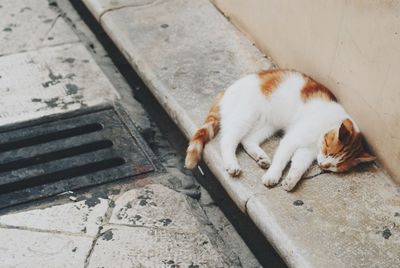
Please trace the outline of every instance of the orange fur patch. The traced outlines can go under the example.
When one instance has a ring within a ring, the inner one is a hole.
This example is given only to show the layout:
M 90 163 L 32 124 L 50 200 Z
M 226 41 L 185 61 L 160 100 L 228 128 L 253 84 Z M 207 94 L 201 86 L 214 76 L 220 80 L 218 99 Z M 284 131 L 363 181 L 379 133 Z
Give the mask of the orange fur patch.
M 352 167 L 356 165 L 360 162 L 359 158 L 364 155 L 368 155 L 367 161 L 373 160 L 373 157 L 365 153 L 364 148 L 362 142 L 361 134 L 355 131 L 351 122 L 349 119 L 343 120 L 343 124 L 348 130 L 352 130 L 349 133 L 349 137 L 341 141 L 336 133 L 332 130 L 325 134 L 323 146 L 322 151 L 325 155 L 340 159 L 340 163 L 336 167 L 338 172 L 344 172 L 348 170 Z M 329 164 L 328 166 L 323 165 L 322 168 L 329 168 Z
M 189 144 L 187 151 L 185 162 L 185 166 L 190 169 L 194 168 L 198 161 L 200 160 L 202 151 L 205 144 L 216 135 L 219 129 L 219 104 L 224 93 L 225 92 L 220 92 L 216 97 L 205 120 L 203 124 L 196 132 L 192 138 Z
M 305 85 L 301 91 L 301 97 L 304 102 L 314 98 L 317 98 L 328 101 L 337 101 L 336 97 L 334 95 L 331 91 L 321 84 L 317 82 L 310 77 L 303 75 L 306 81 Z
M 261 80 L 261 92 L 267 96 L 271 95 L 274 90 L 275 90 L 282 79 L 283 75 L 287 70 L 279 69 L 270 69 L 266 70 L 263 70 L 257 73 L 257 74 Z

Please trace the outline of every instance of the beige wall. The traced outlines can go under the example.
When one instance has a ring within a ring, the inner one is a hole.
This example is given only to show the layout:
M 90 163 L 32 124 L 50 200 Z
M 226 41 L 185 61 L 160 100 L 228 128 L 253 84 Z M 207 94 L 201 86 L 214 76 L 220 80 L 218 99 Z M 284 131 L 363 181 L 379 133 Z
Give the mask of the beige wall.
M 300 0 L 213 0 L 223 13 L 227 16 L 255 42 L 258 47 L 273 58 L 280 67 L 294 68 L 311 75 L 331 89 L 359 125 L 379 160 L 389 171 L 398 183 L 400 180 L 400 0 Z

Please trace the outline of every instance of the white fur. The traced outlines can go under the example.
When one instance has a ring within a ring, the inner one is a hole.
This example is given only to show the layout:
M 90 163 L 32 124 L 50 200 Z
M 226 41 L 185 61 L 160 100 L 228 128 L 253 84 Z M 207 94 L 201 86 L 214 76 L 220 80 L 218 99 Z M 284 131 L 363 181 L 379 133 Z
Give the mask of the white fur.
M 268 186 L 274 186 L 279 182 L 283 170 L 291 159 L 292 163 L 290 170 L 282 185 L 285 190 L 291 191 L 320 152 L 321 141 L 324 133 L 331 129 L 337 129 L 343 120 L 350 117 L 338 103 L 315 99 L 304 102 L 301 98 L 301 90 L 306 82 L 303 76 L 295 71 L 285 74 L 278 86 L 268 97 L 262 93 L 260 87 L 260 78 L 256 75 L 249 75 L 237 81 L 227 89 L 220 103 L 221 121 L 221 139 L 220 146 L 225 167 L 229 174 L 236 176 L 241 172 L 235 153 L 237 147 L 240 142 L 250 156 L 263 168 L 270 166 L 262 179 L 263 183 Z M 270 159 L 259 146 L 262 142 L 281 129 L 285 131 L 285 135 L 281 141 L 271 163 Z M 319 157 L 322 162 L 335 162 L 335 159 L 327 159 Z

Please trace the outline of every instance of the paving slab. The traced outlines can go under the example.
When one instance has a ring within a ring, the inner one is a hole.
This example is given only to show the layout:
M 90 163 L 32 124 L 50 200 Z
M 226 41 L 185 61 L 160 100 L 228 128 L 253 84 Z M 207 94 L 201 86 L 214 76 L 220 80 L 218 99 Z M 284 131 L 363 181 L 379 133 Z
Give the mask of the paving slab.
M 400 262 L 400 206 L 400 188 L 392 183 L 387 181 L 382 173 L 373 166 L 363 171 L 357 171 L 341 175 L 323 174 L 311 179 L 302 181 L 295 192 L 287 194 L 280 187 L 269 190 L 264 194 L 257 194 L 250 199 L 247 205 L 248 213 L 251 217 L 267 236 L 271 242 L 293 266 L 306 267 L 396 267 Z
M 230 267 L 221 257 L 211 244 L 208 238 L 203 233 L 191 233 L 172 231 L 161 228 L 131 227 L 120 226 L 113 226 L 105 229 L 101 236 L 98 239 L 91 254 L 88 267 L 208 267 L 212 268 L 223 267 Z
M 6 229 L 0 228 L 1 246 L 0 244 L 1 267 L 46 267 L 50 268 L 57 267 L 83 267 L 92 244 L 92 239 L 87 237 L 71 236 L 59 234 L 40 232 L 34 232 L 26 230 L 12 229 Z
M 114 101 L 119 96 L 113 87 L 82 44 L 74 43 L 53 47 L 49 47 L 29 52 L 0 57 L 0 125 L 20 122 L 37 118 L 52 114 L 62 113 L 79 109 L 83 107 L 93 106 Z
M 0 216 L 0 225 L 5 226 L 10 226 L 22 228 L 28 228 L 47 231 L 67 232 L 68 233 L 85 234 L 94 237 L 98 232 L 108 208 L 109 200 L 101 199 L 98 204 L 93 205 L 86 201 L 70 202 L 39 209 L 34 209 Z
M 35 50 L 43 47 L 75 42 L 80 41 L 77 37 L 51 5 L 46 1 L 14 0 L 2 0 L 0 4 L 0 41 L 0 55 L 11 54 L 27 51 Z
M 115 201 L 115 207 L 109 222 L 115 224 L 123 224 L 135 226 L 156 227 L 170 229 L 184 230 L 188 232 L 198 232 L 199 228 L 198 222 L 192 213 L 185 196 L 166 187 L 158 184 L 154 184 L 126 192 Z
M 318 168 L 314 167 L 307 176 L 316 176 L 312 179 L 303 180 L 293 193 L 287 193 L 280 186 L 269 190 L 261 184 L 262 170 L 243 152 L 239 151 L 239 160 L 243 169 L 243 175 L 233 180 L 224 171 L 216 139 L 205 147 L 204 158 L 206 163 L 238 206 L 249 215 L 290 266 L 303 267 L 323 267 L 352 266 L 359 267 L 376 265 L 380 262 L 382 267 L 394 267 L 398 265 L 399 248 L 397 223 L 393 217 L 400 214 L 395 211 L 400 201 L 400 190 L 378 167 L 362 168 L 347 174 L 329 174 L 319 175 Z M 237 32 L 221 14 L 206 0 L 193 1 L 185 0 L 158 1 L 148 6 L 126 7 L 114 8 L 105 1 L 85 0 L 89 8 L 101 2 L 102 10 L 91 8 L 103 27 L 144 81 L 166 111 L 187 137 L 190 137 L 202 122 L 215 95 L 242 76 L 272 66 L 269 62 L 244 36 Z M 279 139 L 264 144 L 264 149 L 272 156 Z
M 126 7 L 135 7 L 139 8 L 144 7 L 148 7 L 152 5 L 156 4 L 161 1 L 159 0 L 84 0 L 88 6 L 91 10 L 91 11 L 96 17 L 98 20 L 105 13 L 111 10 L 120 9 Z

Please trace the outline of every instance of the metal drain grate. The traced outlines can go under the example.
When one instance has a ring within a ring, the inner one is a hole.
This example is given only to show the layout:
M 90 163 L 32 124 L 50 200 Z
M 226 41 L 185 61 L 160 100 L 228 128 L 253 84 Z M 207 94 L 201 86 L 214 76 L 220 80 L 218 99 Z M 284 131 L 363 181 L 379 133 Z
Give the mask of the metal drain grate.
M 156 169 L 152 162 L 153 157 L 133 127 L 128 125 L 114 109 L 110 108 L 83 114 L 68 115 L 53 121 L 17 128 L 11 130 L 0 132 L 0 208 L 40 198 L 83 187 L 147 173 Z

